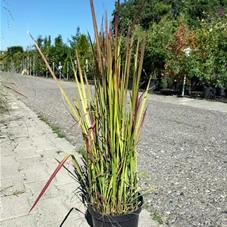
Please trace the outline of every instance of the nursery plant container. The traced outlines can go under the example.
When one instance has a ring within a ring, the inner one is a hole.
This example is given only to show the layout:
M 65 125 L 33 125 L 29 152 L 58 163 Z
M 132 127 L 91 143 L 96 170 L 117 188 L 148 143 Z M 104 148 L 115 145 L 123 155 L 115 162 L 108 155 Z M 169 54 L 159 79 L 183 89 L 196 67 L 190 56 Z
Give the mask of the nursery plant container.
M 191 95 L 191 85 L 190 84 L 186 84 L 185 87 L 185 94 L 187 95 Z
M 93 207 L 88 207 L 89 211 L 92 217 L 93 225 L 90 226 L 97 227 L 138 227 L 139 215 L 142 209 L 142 207 L 140 207 L 135 211 L 131 213 L 127 214 L 110 216 L 109 215 L 105 215 L 98 213 L 91 208 Z
M 220 97 L 224 97 L 225 95 L 225 88 L 223 87 L 217 87 L 216 90 L 216 96 Z
M 216 92 L 215 88 L 209 87 L 204 87 L 203 90 L 203 98 L 208 99 L 210 99 L 215 98 Z
M 207 99 L 208 97 L 209 99 L 210 93 L 210 89 L 212 88 L 208 87 L 204 87 L 203 90 L 203 98 Z
M 87 222 L 90 227 L 93 227 L 93 223 L 91 214 L 87 208 L 85 215 L 85 218 Z
M 143 198 L 140 194 L 139 199 L 139 208 L 133 212 L 127 214 L 115 215 L 104 215 L 95 211 L 91 206 L 88 206 L 88 213 L 92 218 L 92 225 L 89 226 L 94 227 L 138 227 L 139 217 L 139 215 L 142 210 L 143 200 Z

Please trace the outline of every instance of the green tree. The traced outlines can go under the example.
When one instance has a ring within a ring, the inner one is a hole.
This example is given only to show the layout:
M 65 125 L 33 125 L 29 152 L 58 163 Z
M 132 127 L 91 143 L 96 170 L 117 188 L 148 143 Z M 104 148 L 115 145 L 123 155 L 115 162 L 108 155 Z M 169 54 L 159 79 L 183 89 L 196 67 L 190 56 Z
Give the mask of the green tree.
M 227 0 L 196 0 L 198 1 L 191 0 L 187 0 L 187 9 L 188 13 L 189 23 L 190 26 L 195 26 L 193 25 L 199 26 L 199 21 L 203 19 L 205 19 L 209 21 L 213 16 L 219 9 L 226 9 L 227 11 Z
M 54 46 L 53 44 L 50 48 L 50 56 L 49 60 L 50 64 L 54 63 L 56 68 L 55 67 L 55 71 L 56 75 L 59 75 L 60 71 L 58 70 L 58 66 L 61 64 L 63 66 L 68 53 L 69 49 L 65 43 L 64 43 L 61 35 L 58 35 L 54 40 Z
M 145 0 L 145 3 L 140 16 L 138 19 L 137 24 L 139 24 L 142 28 L 146 30 L 154 23 L 159 23 L 163 18 L 167 18 L 170 20 L 177 19 L 180 13 L 186 14 L 187 10 L 186 6 L 188 1 L 187 0 L 183 1 L 179 1 L 177 0 L 173 1 L 169 0 Z M 120 31 L 122 32 L 126 32 L 128 27 L 132 22 L 134 18 L 135 15 L 140 7 L 142 2 L 144 1 L 140 0 L 129 0 L 121 3 L 120 4 Z M 112 14 L 113 16 L 116 15 L 117 9 L 117 4 L 115 4 L 115 8 Z M 113 25 L 115 21 L 115 16 L 112 21 Z
M 44 64 L 42 59 L 38 51 L 38 50 L 35 49 L 35 52 L 33 56 L 34 66 L 34 70 L 37 75 L 44 75 L 44 74 L 46 70 L 45 64 Z M 44 40 L 41 35 L 39 35 L 36 40 L 37 43 L 41 50 L 43 51 L 43 44 Z
M 50 55 L 51 41 L 51 36 L 46 37 L 48 36 L 46 36 L 43 40 L 43 52 L 47 60 L 48 61 L 49 61 Z
M 21 71 L 22 67 L 22 62 L 24 58 L 24 52 L 23 47 L 19 46 L 10 46 L 12 47 L 8 47 L 6 52 L 5 52 L 3 57 L 2 58 L 3 62 L 3 66 L 6 71 L 10 71 L 19 73 Z
M 76 58 L 76 46 L 79 38 L 81 34 L 80 32 L 80 28 L 78 25 L 76 32 L 76 34 L 71 36 L 71 39 L 68 39 L 68 41 L 70 45 L 70 52 L 72 57 L 75 58 Z
M 160 76 L 161 72 L 164 70 L 164 66 L 167 58 L 168 58 L 168 51 L 166 47 L 172 40 L 173 39 L 172 35 L 174 32 L 176 28 L 175 29 L 174 21 L 170 20 L 168 21 L 163 19 L 157 24 L 155 23 L 151 25 L 147 32 L 147 39 L 146 46 L 144 63 L 144 67 L 148 75 L 152 74 L 153 75 Z
M 222 8 L 227 10 L 227 0 L 196 0 L 198 1 L 190 0 L 145 0 L 145 4 L 140 16 L 137 22 L 143 29 L 147 30 L 151 24 L 155 23 L 159 23 L 164 17 L 170 20 L 177 19 L 180 14 L 184 15 L 188 25 L 191 27 L 194 26 L 199 26 L 198 19 L 207 19 L 217 12 L 217 10 Z M 127 0 L 129 1 L 124 1 L 120 3 L 120 32 L 127 32 L 127 28 L 133 20 L 136 13 L 140 7 L 143 0 Z M 115 8 L 112 14 L 113 16 L 116 15 L 117 8 L 117 4 L 115 4 Z M 114 25 L 115 18 L 113 18 L 112 22 Z
M 88 65 L 85 63 L 89 63 L 91 60 L 91 50 L 89 42 L 86 36 L 87 35 L 81 34 L 78 39 L 77 43 L 76 44 L 76 51 L 77 51 L 80 62 L 80 67 L 81 65 L 82 70 L 88 71 Z
M 197 46 L 197 50 L 194 57 L 196 58 L 199 63 L 199 67 L 201 72 L 200 80 L 205 83 L 207 83 L 215 85 L 217 82 L 217 80 L 225 85 L 227 85 L 227 44 L 227 14 L 223 14 L 223 15 L 215 17 L 209 22 L 205 20 L 201 21 L 200 27 L 196 32 Z
M 183 80 L 183 76 L 187 75 L 187 78 L 192 78 L 196 71 L 198 66 L 197 65 L 194 56 L 193 58 L 193 53 L 196 48 L 196 40 L 195 36 L 194 31 L 189 29 L 185 25 L 181 25 L 173 35 L 173 39 L 171 43 L 167 46 L 168 51 L 169 51 L 168 55 L 168 59 L 166 62 L 165 66 L 166 72 L 170 77 L 174 79 Z M 186 50 L 189 48 L 190 53 L 186 53 Z
M 23 53 L 23 47 L 21 46 L 12 46 L 7 48 L 7 52 L 10 54 L 15 54 L 13 53 L 19 52 Z

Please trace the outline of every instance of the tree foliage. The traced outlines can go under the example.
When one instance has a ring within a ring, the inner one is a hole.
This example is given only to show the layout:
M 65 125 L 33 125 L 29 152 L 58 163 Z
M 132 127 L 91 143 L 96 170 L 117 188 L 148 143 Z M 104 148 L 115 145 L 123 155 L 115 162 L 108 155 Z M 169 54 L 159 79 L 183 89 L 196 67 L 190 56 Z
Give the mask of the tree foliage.
M 187 74 L 187 79 L 196 76 L 200 78 L 201 83 L 211 78 L 216 79 L 220 77 L 219 75 L 225 75 L 227 70 L 226 65 L 226 51 L 224 51 L 226 47 L 226 25 L 225 21 L 227 9 L 227 0 L 210 0 L 206 1 L 202 0 L 195 1 L 189 0 L 176 0 L 172 1 L 168 0 L 145 0 L 145 4 L 140 17 L 137 22 L 134 32 L 135 37 L 139 36 L 144 29 L 147 33 L 147 40 L 144 61 L 144 68 L 148 75 L 157 75 L 159 78 L 163 73 L 167 73 L 170 77 L 182 80 L 182 75 Z M 129 0 L 121 3 L 120 6 L 121 11 L 120 16 L 120 29 L 121 33 L 126 34 L 128 25 L 130 24 L 141 4 L 142 0 Z M 186 56 L 184 52 L 185 48 L 192 48 L 191 55 Z M 113 17 L 116 13 L 116 7 L 113 13 Z M 114 17 L 111 24 L 116 22 Z
M 6 50 L 2 56 L 1 54 L 1 62 L 2 60 L 4 70 L 16 72 L 20 72 L 21 71 L 23 67 L 22 68 L 23 59 L 25 58 L 25 54 L 23 48 L 24 47 L 18 46 L 12 46 L 7 48 L 7 52 Z
M 196 32 L 197 46 L 197 50 L 194 55 L 195 59 L 199 62 L 199 67 L 201 76 L 200 78 L 204 83 L 213 84 L 217 83 L 219 80 L 223 85 L 227 86 L 227 15 L 225 14 L 212 19 L 210 22 L 206 21 L 201 21 L 201 26 L 199 30 L 198 28 Z
M 196 0 L 198 1 L 190 0 L 131 0 L 123 1 L 120 5 L 120 11 L 121 9 L 120 18 L 120 31 L 127 31 L 127 27 L 132 21 L 134 17 L 142 2 L 145 1 L 144 8 L 138 21 L 138 23 L 142 28 L 146 30 L 153 23 L 159 23 L 163 17 L 168 17 L 169 20 L 176 19 L 181 14 L 185 15 L 189 26 L 199 26 L 198 20 L 205 19 L 213 16 L 218 9 L 223 8 L 227 9 L 227 0 Z M 113 12 L 113 16 L 115 15 L 117 11 L 116 6 Z M 114 16 L 112 23 L 114 23 L 115 17 Z
M 143 68 L 144 68 L 142 80 L 147 80 L 151 76 L 161 77 L 162 74 L 167 74 L 172 78 L 181 80 L 183 75 L 186 74 L 187 78 L 198 77 L 201 83 L 215 83 L 218 81 L 227 86 L 227 4 L 227 0 L 200 0 L 196 1 L 190 0 L 145 0 L 144 7 L 135 25 L 133 33 L 134 39 L 140 40 L 143 32 L 146 31 L 146 45 Z M 53 39 L 53 43 L 50 36 L 41 37 L 37 37 L 37 42 L 49 63 L 55 65 L 54 69 L 57 75 L 59 74 L 58 67 L 60 63 L 63 67 L 63 74 L 72 76 L 72 65 L 75 61 L 77 51 L 83 71 L 91 68 L 91 46 L 86 35 L 80 33 L 80 27 L 77 27 L 75 34 L 71 36 L 67 43 L 64 43 L 61 34 Z M 3 56 L 7 56 L 3 62 L 5 65 L 5 70 L 15 70 L 19 71 L 24 67 L 31 70 L 32 74 L 46 75 L 46 67 L 34 47 L 23 52 L 23 47 L 14 46 L 9 48 Z M 126 35 L 128 26 L 132 23 L 134 17 L 144 0 L 125 0 L 120 3 L 119 34 Z M 190 55 L 186 56 L 184 51 L 187 47 L 192 50 Z M 116 16 L 116 6 L 112 14 Z M 115 17 L 113 17 L 112 24 L 115 23 Z M 93 47 L 96 48 L 96 44 L 92 43 Z M 125 45 L 123 38 L 122 45 Z
M 192 50 L 195 50 L 196 46 L 196 42 L 194 32 L 193 30 L 189 30 L 186 26 L 182 25 L 181 25 L 173 35 L 173 40 L 167 47 L 167 48 L 169 52 L 169 61 L 168 59 L 165 65 L 165 68 L 169 75 L 175 79 L 181 79 L 183 75 L 187 74 L 187 76 L 192 77 L 193 75 L 192 65 L 193 61 L 192 54 Z
M 170 19 L 176 19 L 177 17 L 183 9 L 182 4 L 184 4 L 180 1 L 161 0 L 145 0 L 145 3 L 143 9 L 139 18 L 137 22 L 143 29 L 147 30 L 150 26 L 151 24 L 160 22 L 162 18 L 167 17 Z M 140 7 L 143 0 L 127 0 L 129 1 L 125 1 L 120 4 L 120 32 L 124 32 L 127 31 L 127 28 L 133 20 L 135 15 Z M 113 12 L 113 16 L 114 16 L 116 15 L 117 9 L 115 8 Z M 115 20 L 115 17 L 113 17 L 113 19 L 112 23 L 114 24 Z
M 76 60 L 76 46 L 79 38 L 81 34 L 79 25 L 76 30 L 76 34 L 75 35 L 71 35 L 71 39 L 68 39 L 68 41 L 70 45 L 71 52 L 71 56 L 75 58 Z
M 86 64 L 88 64 L 88 61 L 92 60 L 91 59 L 91 50 L 90 45 L 87 38 L 84 34 L 81 34 L 78 38 L 76 46 L 76 50 L 78 54 L 80 61 L 80 65 L 83 70 L 86 70 Z
M 227 77 L 227 56 L 226 52 L 227 48 L 227 15 L 223 13 L 222 15 L 217 14 L 209 21 L 202 19 L 199 27 L 192 29 L 188 28 L 183 25 L 180 26 L 173 36 L 174 38 L 172 42 L 167 46 L 169 53 L 169 58 L 166 62 L 165 66 L 166 70 L 171 77 L 176 78 L 182 78 L 183 75 L 187 75 L 188 78 L 195 76 L 200 79 L 200 84 L 217 86 L 217 82 L 225 86 L 227 85 L 226 81 Z M 192 49 L 191 50 L 191 54 L 187 56 L 184 50 L 188 48 Z

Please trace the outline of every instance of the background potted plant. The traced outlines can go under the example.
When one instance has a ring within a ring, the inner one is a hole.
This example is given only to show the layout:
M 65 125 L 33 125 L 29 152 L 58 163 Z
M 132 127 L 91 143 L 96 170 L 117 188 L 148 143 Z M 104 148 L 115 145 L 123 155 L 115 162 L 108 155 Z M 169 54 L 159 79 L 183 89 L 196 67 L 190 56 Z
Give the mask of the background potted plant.
M 149 83 L 143 93 L 139 93 L 140 80 L 142 69 L 145 45 L 145 35 L 142 43 L 139 41 L 134 45 L 132 34 L 132 30 L 143 5 L 140 8 L 133 22 L 129 27 L 126 39 L 118 33 L 119 17 L 119 0 L 118 3 L 118 10 L 115 17 L 115 25 L 114 29 L 108 26 L 108 19 L 106 13 L 105 20 L 105 30 L 98 31 L 97 26 L 93 1 L 90 0 L 91 10 L 93 21 L 95 40 L 94 46 L 91 41 L 93 53 L 93 68 L 94 90 L 88 83 L 86 76 L 82 70 L 80 64 L 80 59 L 76 53 L 78 69 L 74 69 L 76 85 L 78 90 L 79 96 L 75 101 L 75 105 L 73 105 L 61 86 L 37 44 L 35 44 L 58 86 L 71 111 L 74 118 L 80 126 L 83 137 L 84 151 L 82 154 L 83 165 L 80 165 L 73 155 L 69 154 L 60 162 L 34 203 L 30 211 L 33 209 L 57 173 L 64 164 L 67 159 L 71 157 L 77 179 L 80 185 L 79 189 L 82 199 L 87 206 L 93 220 L 93 226 L 113 226 L 114 222 L 118 226 L 129 226 L 134 227 L 138 226 L 138 215 L 142 208 L 142 198 L 139 191 L 138 179 L 137 148 L 146 113 L 145 105 L 148 93 Z M 133 78 L 132 89 L 129 94 L 127 89 L 130 75 Z M 133 67 L 132 76 L 130 73 Z
M 224 97 L 225 95 L 225 87 L 224 89 L 223 84 L 221 80 L 219 79 L 217 79 L 216 82 L 216 96 L 220 97 Z

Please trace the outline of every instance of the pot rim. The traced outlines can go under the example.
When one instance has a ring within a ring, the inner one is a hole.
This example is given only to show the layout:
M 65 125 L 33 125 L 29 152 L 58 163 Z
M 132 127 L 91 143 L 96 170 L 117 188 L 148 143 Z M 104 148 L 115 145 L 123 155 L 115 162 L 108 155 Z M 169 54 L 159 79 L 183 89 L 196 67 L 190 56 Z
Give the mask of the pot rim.
M 127 219 L 125 220 L 127 221 L 131 219 L 135 218 L 136 214 L 138 217 L 139 215 L 142 210 L 143 200 L 143 198 L 140 194 L 139 199 L 139 204 L 138 202 L 139 207 L 136 210 L 129 213 L 114 215 L 107 215 L 100 213 L 96 212 L 94 209 L 91 205 L 88 205 L 88 211 L 90 212 L 91 216 L 95 218 L 95 219 L 99 219 L 105 221 L 103 222 L 108 222 L 112 219 L 113 219 L 117 222 L 122 222 L 123 219 Z

